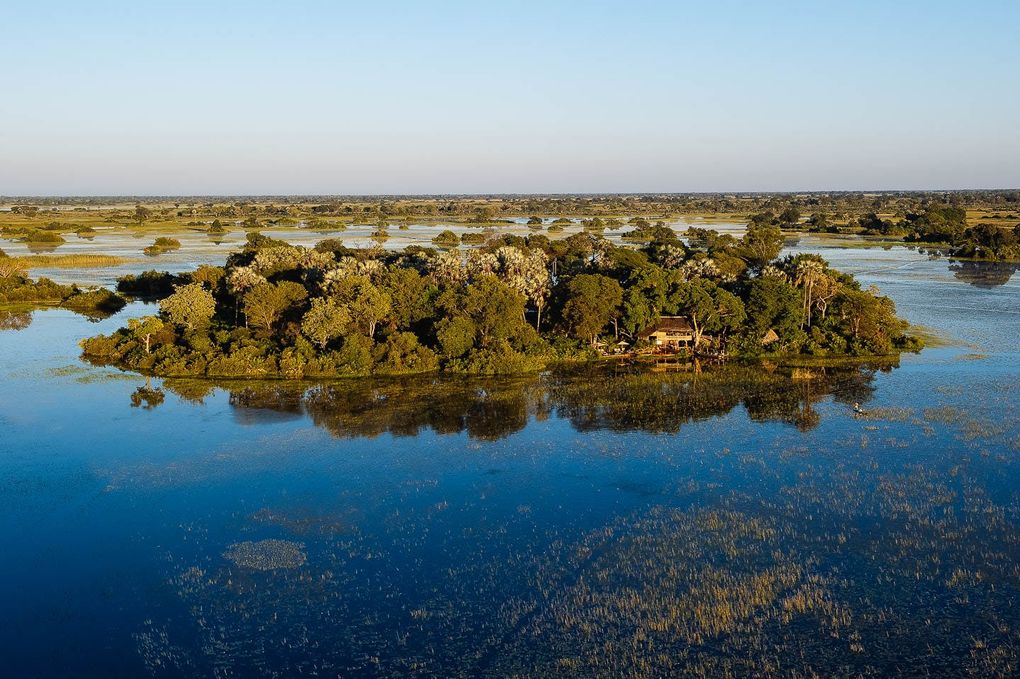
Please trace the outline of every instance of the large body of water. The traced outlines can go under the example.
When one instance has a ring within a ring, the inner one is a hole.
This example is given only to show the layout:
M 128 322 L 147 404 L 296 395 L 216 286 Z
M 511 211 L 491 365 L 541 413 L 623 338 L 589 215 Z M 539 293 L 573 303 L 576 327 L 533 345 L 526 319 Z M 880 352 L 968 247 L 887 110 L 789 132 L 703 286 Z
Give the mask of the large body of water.
M 368 380 L 316 385 L 152 381 L 166 399 L 132 399 L 144 379 L 80 363 L 76 340 L 120 326 L 138 305 L 97 324 L 62 310 L 37 311 L 24 329 L 0 331 L 0 656 L 5 676 L 566 676 L 771 674 L 784 676 L 1009 675 L 1020 669 L 1020 281 L 1011 267 L 949 264 L 905 249 L 841 249 L 806 237 L 791 248 L 819 253 L 892 297 L 908 320 L 938 330 L 946 344 L 889 364 L 816 371 L 813 379 L 793 379 L 790 372 L 730 368 L 687 374 L 608 374 L 586 370 L 505 380 Z M 855 400 L 869 413 L 854 417 Z

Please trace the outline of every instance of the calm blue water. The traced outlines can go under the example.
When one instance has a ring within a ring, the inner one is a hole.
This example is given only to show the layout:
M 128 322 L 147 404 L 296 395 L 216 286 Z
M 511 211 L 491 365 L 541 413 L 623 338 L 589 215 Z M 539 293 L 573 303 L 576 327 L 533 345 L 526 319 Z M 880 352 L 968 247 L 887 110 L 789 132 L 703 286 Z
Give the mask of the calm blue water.
M 1020 337 L 1020 283 L 1010 270 L 961 271 L 911 251 L 828 248 L 806 239 L 795 248 L 817 252 L 893 297 L 909 320 L 939 331 L 947 344 L 885 367 L 819 371 L 812 380 L 792 380 L 789 371 L 615 376 L 585 373 L 502 380 L 423 380 L 340 383 L 331 385 L 152 383 L 166 398 L 152 408 L 131 404 L 144 379 L 79 363 L 76 340 L 119 327 L 139 306 L 98 324 L 61 310 L 38 311 L 24 330 L 0 332 L 0 558 L 0 651 L 6 676 L 183 676 L 576 675 L 817 672 L 822 675 L 1013 674 L 1020 665 L 1020 422 L 1017 410 Z M 870 415 L 855 419 L 848 404 L 861 400 Z

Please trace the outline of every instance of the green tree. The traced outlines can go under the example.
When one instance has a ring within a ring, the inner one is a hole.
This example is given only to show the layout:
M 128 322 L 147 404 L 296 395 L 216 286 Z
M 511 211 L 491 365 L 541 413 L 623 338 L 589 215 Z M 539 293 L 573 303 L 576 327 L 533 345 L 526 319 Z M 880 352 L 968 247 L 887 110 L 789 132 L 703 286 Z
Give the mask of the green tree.
M 312 300 L 311 306 L 302 319 L 301 326 L 302 332 L 322 350 L 333 340 L 341 337 L 348 333 L 351 323 L 351 316 L 347 308 L 338 303 L 334 299 L 318 297 Z
M 527 326 L 524 319 L 525 305 L 525 297 L 500 281 L 493 275 L 482 275 L 474 284 L 468 286 L 462 299 L 463 311 L 473 322 L 477 331 L 478 344 L 483 347 L 496 340 L 513 338 L 520 334 L 522 325 Z
M 143 344 L 146 354 L 150 354 L 153 338 L 164 330 L 165 326 L 160 318 L 153 316 L 146 316 L 136 319 L 129 319 L 128 324 L 128 328 L 132 336 Z
M 421 275 L 416 269 L 400 268 L 389 272 L 382 287 L 391 300 L 391 313 L 393 322 L 401 329 L 408 329 L 434 314 L 436 297 L 438 293 L 438 289 L 431 280 Z
M 740 298 L 710 281 L 702 279 L 681 282 L 671 288 L 666 300 L 666 310 L 670 313 L 687 317 L 691 323 L 693 330 L 695 347 L 699 345 L 706 333 L 717 332 L 724 334 L 739 327 L 747 317 L 744 306 Z
M 821 231 L 827 230 L 830 226 L 829 216 L 823 212 L 815 212 L 808 218 L 807 223 L 811 228 L 812 230 Z
M 783 235 L 779 227 L 771 224 L 753 222 L 748 225 L 746 232 L 741 240 L 741 247 L 744 258 L 753 269 L 760 271 L 777 257 L 781 251 L 784 243 Z
M 377 325 L 391 313 L 392 304 L 390 296 L 378 288 L 365 276 L 356 275 L 344 278 L 335 284 L 333 295 L 337 302 L 345 306 L 355 327 L 369 338 L 374 338 Z
M 792 226 L 799 223 L 801 216 L 800 211 L 794 206 L 788 206 L 779 215 L 778 220 L 782 225 Z
M 851 346 L 856 353 L 887 354 L 892 350 L 894 340 L 900 338 L 906 324 L 895 316 L 895 306 L 889 298 L 876 295 L 869 291 L 846 288 L 841 291 L 834 302 L 843 332 L 851 338 Z
M 445 230 L 432 239 L 433 243 L 441 247 L 446 247 L 450 248 L 455 247 L 460 243 L 460 238 L 451 230 Z
M 268 330 L 272 328 L 284 312 L 307 297 L 307 290 L 300 283 L 285 281 L 277 284 L 267 283 L 260 283 L 245 293 L 243 298 L 245 315 L 255 327 Z
M 407 332 L 398 332 L 390 335 L 377 349 L 377 366 L 384 372 L 392 374 L 424 372 L 432 371 L 438 369 L 438 358 L 432 350 L 420 344 L 417 337 L 413 333 Z
M 566 300 L 563 307 L 563 318 L 572 335 L 580 339 L 588 339 L 593 345 L 598 336 L 610 321 L 616 321 L 623 298 L 623 291 L 617 280 L 598 274 L 581 274 L 570 278 L 565 287 Z
M 463 356 L 474 347 L 477 330 L 475 324 L 467 316 L 457 315 L 459 316 L 447 317 L 439 322 L 437 330 L 437 339 L 443 355 L 449 358 L 455 358 Z
M 779 337 L 781 345 L 788 346 L 802 336 L 801 331 L 803 316 L 803 307 L 801 293 L 784 279 L 773 277 L 760 277 L 752 280 L 749 287 L 746 304 L 747 326 L 747 334 L 752 345 L 760 345 L 761 340 L 770 329 L 775 331 Z
M 175 292 L 160 302 L 160 311 L 167 319 L 175 325 L 183 327 L 190 331 L 208 326 L 216 312 L 216 301 L 212 294 L 199 283 L 192 283 L 187 285 L 175 287 Z
M 215 290 L 219 284 L 224 279 L 225 273 L 223 268 L 205 264 L 201 264 L 191 275 L 191 281 L 202 284 L 211 290 Z

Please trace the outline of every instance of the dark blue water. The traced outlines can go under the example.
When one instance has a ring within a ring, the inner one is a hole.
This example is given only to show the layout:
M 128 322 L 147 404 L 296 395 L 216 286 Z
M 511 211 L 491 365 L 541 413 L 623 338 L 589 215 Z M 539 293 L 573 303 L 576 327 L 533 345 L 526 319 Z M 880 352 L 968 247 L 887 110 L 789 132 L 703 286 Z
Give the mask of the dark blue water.
M 160 383 L 163 403 L 131 405 L 143 379 L 78 362 L 76 340 L 120 326 L 138 307 L 97 324 L 61 310 L 37 311 L 25 330 L 0 332 L 0 594 L 0 656 L 7 676 L 300 676 L 724 674 L 1011 675 L 1020 659 L 1020 421 L 1017 416 L 1020 292 L 1011 271 L 960 269 L 911 251 L 823 248 L 828 259 L 892 296 L 907 319 L 938 331 L 945 343 L 892 365 L 814 369 L 811 379 L 795 379 L 790 369 L 643 375 L 580 371 L 507 380 L 420 380 L 351 382 L 327 385 Z M 852 402 L 861 400 L 869 415 L 853 417 Z

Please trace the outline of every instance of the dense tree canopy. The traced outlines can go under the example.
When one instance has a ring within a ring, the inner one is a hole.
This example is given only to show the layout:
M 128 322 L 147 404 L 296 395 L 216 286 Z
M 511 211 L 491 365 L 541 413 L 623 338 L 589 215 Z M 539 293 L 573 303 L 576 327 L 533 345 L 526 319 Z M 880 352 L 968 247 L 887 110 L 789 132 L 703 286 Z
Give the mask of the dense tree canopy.
M 349 249 L 332 240 L 307 250 L 251 233 L 244 249 L 229 256 L 225 268 L 203 267 L 189 275 L 149 274 L 121 281 L 125 289 L 141 289 L 162 298 L 159 317 L 142 318 L 120 332 L 84 341 L 85 357 L 160 375 L 315 377 L 442 370 L 483 373 L 513 373 L 538 369 L 555 360 L 591 359 L 623 338 L 638 351 L 654 350 L 639 337 L 662 316 L 682 316 L 695 328 L 689 351 L 706 356 L 753 356 L 767 353 L 880 354 L 918 347 L 905 333 L 890 301 L 808 254 L 777 260 L 783 241 L 776 225 L 760 219 L 739 239 L 705 230 L 691 230 L 685 243 L 671 228 L 638 224 L 648 238 L 636 246 L 616 246 L 596 233 L 582 232 L 554 242 L 542 235 L 492 237 L 482 248 L 465 252 L 414 247 L 397 252 Z

